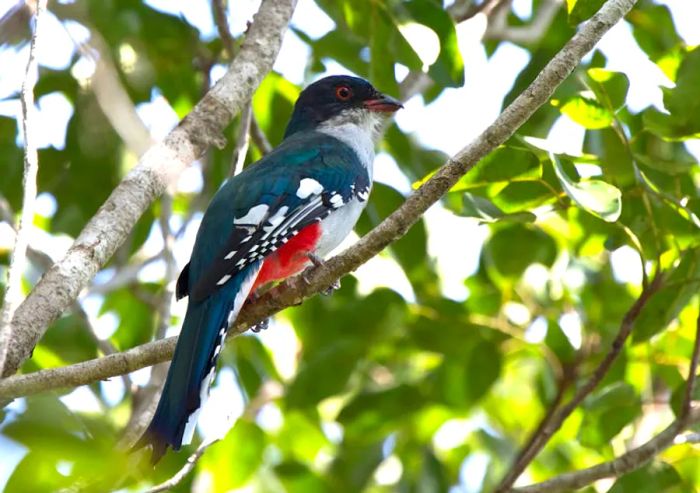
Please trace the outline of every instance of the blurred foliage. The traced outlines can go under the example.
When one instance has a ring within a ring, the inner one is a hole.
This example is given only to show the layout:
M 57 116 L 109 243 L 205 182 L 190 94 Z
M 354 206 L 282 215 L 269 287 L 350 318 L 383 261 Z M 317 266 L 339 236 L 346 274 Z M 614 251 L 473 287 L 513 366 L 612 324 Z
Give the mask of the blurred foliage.
M 700 136 L 700 49 L 683 45 L 666 6 L 642 0 L 626 19 L 640 48 L 676 85 L 663 88 L 663 109 L 651 106 L 635 113 L 627 107 L 628 75 L 607 69 L 604 55 L 596 51 L 514 137 L 480 162 L 441 202 L 450 213 L 489 231 L 476 270 L 466 278 L 467 300 L 445 298 L 438 264 L 427 251 L 433 224 L 423 219 L 381 255 L 405 274 L 414 296 L 408 300 L 387 287 L 364 291 L 350 275 L 333 297 L 316 297 L 278 316 L 293 327 L 295 343 L 282 355 L 254 335 L 239 336 L 224 350 L 222 364 L 233 369 L 246 409 L 223 440 L 211 446 L 188 477 L 172 491 L 228 491 L 243 487 L 262 492 L 439 492 L 461 484 L 462 491 L 490 490 L 498 481 L 557 394 L 565 372 L 586 378 L 606 353 L 624 315 L 642 290 L 641 265 L 649 277 L 661 268 L 667 272 L 664 286 L 643 309 L 632 336 L 609 373 L 527 470 L 533 482 L 610 459 L 668 423 L 671 406 L 677 413 L 693 341 L 700 283 L 700 168 L 685 143 Z M 114 447 L 129 417 L 133 400 L 131 388 L 116 395 L 98 382 L 83 389 L 95 399 L 95 411 L 76 411 L 55 392 L 20 400 L 0 414 L 2 435 L 27 450 L 11 473 L 6 492 L 142 490 L 174 475 L 197 444 L 167 455 L 154 471 Z M 315 0 L 337 27 L 317 39 L 296 26 L 291 29 L 311 51 L 305 71 L 310 81 L 332 61 L 372 81 L 379 88 L 398 97 L 397 63 L 412 71 L 424 69 L 433 83 L 423 99 L 430 103 L 446 89 L 463 86 L 465 70 L 453 21 L 438 0 Z M 116 64 L 120 80 L 135 105 L 160 94 L 182 117 L 205 91 L 213 65 L 228 62 L 219 39 L 203 40 L 195 26 L 138 1 L 88 1 L 55 5 L 59 20 L 77 22 L 102 36 Z M 36 97 L 60 92 L 73 105 L 64 148 L 40 149 L 39 190 L 55 198 L 56 213 L 35 221 L 53 239 L 76 235 L 136 161 L 101 110 L 88 81 L 76 78 L 77 53 L 66 70 L 41 69 Z M 129 285 L 92 297 L 115 324 L 99 333 L 120 351 L 153 339 L 159 323 L 157 306 L 165 284 L 134 280 Z M 689 492 L 700 488 L 700 455 L 688 445 L 668 449 L 647 466 L 590 492 Z M 84 317 L 72 311 L 54 323 L 23 368 L 24 372 L 77 363 L 103 354 Z M 539 39 L 522 46 L 530 56 L 503 104 L 517 96 L 572 34 L 603 2 L 599 0 L 568 0 Z M 279 143 L 300 88 L 272 72 L 256 92 L 252 106 L 258 123 L 273 145 Z M 448 157 L 391 124 L 380 146 L 416 184 L 430 176 Z M 212 149 L 201 162 L 203 190 L 175 195 L 173 224 L 177 227 L 197 217 L 229 172 L 233 141 L 224 150 Z M 17 143 L 17 123 L 0 116 L 0 194 L 15 212 L 20 208 L 22 152 Z M 159 202 L 149 209 L 100 278 L 105 278 L 145 259 L 143 243 L 158 233 Z M 403 194 L 390 186 L 378 183 L 356 231 L 364 235 L 402 202 Z M 585 129 L 583 155 L 563 155 L 543 139 L 562 114 Z M 440 52 L 427 67 L 405 33 L 411 22 L 435 33 Z M 260 158 L 260 149 L 250 146 L 247 164 Z M 0 278 L 5 279 L 6 252 L 0 252 Z M 33 265 L 26 282 L 34 282 L 41 270 Z M 501 41 L 491 39 L 485 45 L 491 55 Z M 123 63 L 125 50 L 136 54 L 130 64 Z M 235 119 L 227 133 L 234 137 L 239 123 Z M 526 21 L 512 14 L 509 21 L 518 26 Z

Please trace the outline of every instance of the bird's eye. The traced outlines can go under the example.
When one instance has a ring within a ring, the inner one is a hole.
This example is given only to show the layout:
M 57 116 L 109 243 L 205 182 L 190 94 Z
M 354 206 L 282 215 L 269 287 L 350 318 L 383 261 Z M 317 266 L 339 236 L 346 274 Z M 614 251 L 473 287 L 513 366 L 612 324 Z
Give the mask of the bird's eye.
M 337 87 L 336 88 L 336 96 L 338 100 L 343 101 L 348 101 L 352 96 L 352 91 L 348 86 L 342 85 Z

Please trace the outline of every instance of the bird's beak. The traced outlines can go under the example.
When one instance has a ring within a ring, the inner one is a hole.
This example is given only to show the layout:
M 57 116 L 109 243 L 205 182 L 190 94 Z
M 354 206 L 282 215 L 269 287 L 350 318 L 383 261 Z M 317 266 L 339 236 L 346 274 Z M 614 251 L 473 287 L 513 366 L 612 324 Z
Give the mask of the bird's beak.
M 392 97 L 379 93 L 373 98 L 364 101 L 364 107 L 369 110 L 374 112 L 393 113 L 404 107 L 402 103 L 396 99 Z

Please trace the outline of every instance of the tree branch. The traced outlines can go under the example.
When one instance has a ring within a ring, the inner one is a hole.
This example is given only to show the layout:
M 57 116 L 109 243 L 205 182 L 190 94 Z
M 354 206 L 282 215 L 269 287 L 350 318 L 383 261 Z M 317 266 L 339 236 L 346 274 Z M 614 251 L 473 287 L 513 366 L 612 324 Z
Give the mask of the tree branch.
M 287 307 L 301 303 L 306 298 L 324 289 L 340 277 L 360 266 L 402 235 L 465 174 L 481 159 L 504 142 L 541 106 L 548 100 L 558 85 L 567 78 L 583 57 L 613 25 L 619 21 L 632 7 L 636 0 L 610 0 L 579 31 L 547 65 L 527 89 L 510 104 L 494 122 L 480 136 L 450 159 L 393 213 L 352 247 L 305 276 L 304 281 L 298 276 L 268 291 L 255 302 L 245 307 L 230 334 L 243 331 L 251 324 L 268 317 Z M 122 353 L 61 368 L 47 370 L 0 380 L 0 399 L 16 397 L 58 387 L 76 386 L 155 364 L 171 358 L 176 338 L 172 337 L 138 346 Z
M 138 114 L 130 97 L 120 80 L 118 72 L 105 41 L 95 28 L 90 26 L 91 39 L 89 45 L 83 44 L 78 45 L 81 52 L 95 62 L 95 69 L 91 82 L 91 87 L 96 98 L 98 104 L 106 118 L 125 144 L 127 148 L 137 156 L 142 156 L 154 143 L 148 129 Z M 97 57 L 90 48 L 90 44 L 97 53 Z
M 562 4 L 562 0 L 544 0 L 534 14 L 530 22 L 523 26 L 507 26 L 507 11 L 503 11 L 504 15 L 493 15 L 493 21 L 489 25 L 483 39 L 493 39 L 512 42 L 518 44 L 528 44 L 537 42 L 546 32 L 560 8 Z
M 513 465 L 501 482 L 495 489 L 493 493 L 501 493 L 509 491 L 512 485 L 570 415 L 580 404 L 600 383 L 619 354 L 631 332 L 635 322 L 644 307 L 654 293 L 660 288 L 662 281 L 662 274 L 658 272 L 654 279 L 642 292 L 638 298 L 622 319 L 618 333 L 613 341 L 610 351 L 606 355 L 590 377 L 576 392 L 566 405 L 546 417 L 544 424 L 538 427 L 539 432 L 527 445 L 521 452 Z
M 656 436 L 639 447 L 631 450 L 611 461 L 570 473 L 566 473 L 544 482 L 536 484 L 508 490 L 512 493 L 547 493 L 568 492 L 585 487 L 598 480 L 611 477 L 617 477 L 642 467 L 665 449 L 674 444 L 674 439 L 682 430 L 679 421 L 675 421 Z M 689 417 L 689 424 L 700 422 L 700 412 L 692 412 Z
M 270 70 L 281 45 L 282 38 L 297 0 L 265 0 L 261 5 L 244 43 L 228 71 L 222 78 L 164 140 L 148 150 L 84 228 L 64 258 L 47 272 L 16 311 L 12 323 L 13 340 L 8 349 L 7 359 L 2 376 L 12 375 L 29 355 L 47 328 L 75 299 L 95 273 L 111 256 L 127 236 L 142 213 L 177 177 L 181 171 L 202 154 L 211 145 L 224 146 L 222 131 L 235 114 L 249 98 L 266 73 Z
M 687 438 L 679 434 L 690 425 L 700 422 L 700 409 L 692 409 L 692 396 L 696 384 L 698 363 L 700 359 L 700 306 L 699 309 L 695 340 L 689 367 L 687 380 L 682 407 L 677 419 L 658 435 L 639 447 L 629 451 L 611 461 L 588 468 L 561 475 L 544 482 L 524 487 L 511 489 L 511 493 L 547 493 L 566 492 L 585 487 L 600 479 L 611 477 L 618 477 L 643 466 L 668 447 L 692 442 L 692 434 Z
M 24 79 L 21 91 L 22 123 L 25 147 L 24 160 L 23 189 L 23 199 L 21 217 L 15 239 L 7 280 L 7 284 L 2 311 L 0 315 L 0 374 L 6 365 L 6 361 L 11 353 L 11 347 L 17 330 L 11 322 L 14 315 L 22 300 L 22 277 L 25 269 L 30 230 L 33 223 L 35 204 L 37 192 L 38 153 L 35 140 L 34 127 L 36 119 L 34 103 L 34 89 L 38 76 L 38 62 L 36 58 L 37 45 L 40 39 L 40 28 L 43 22 L 42 15 L 46 8 L 47 0 L 40 0 L 36 2 L 35 22 Z

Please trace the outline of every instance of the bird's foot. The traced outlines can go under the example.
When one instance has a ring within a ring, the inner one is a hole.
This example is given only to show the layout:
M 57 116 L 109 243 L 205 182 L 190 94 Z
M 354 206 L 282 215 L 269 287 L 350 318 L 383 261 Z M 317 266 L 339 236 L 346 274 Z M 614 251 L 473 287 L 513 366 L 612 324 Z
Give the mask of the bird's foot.
M 313 265 L 314 266 L 307 269 L 303 274 L 302 272 L 302 277 L 307 284 L 310 284 L 310 282 L 306 275 L 315 269 L 320 267 L 324 265 L 325 263 L 323 259 L 317 255 L 313 253 L 306 254 Z M 330 296 L 333 292 L 337 290 L 341 287 L 340 282 L 337 278 L 331 285 L 324 289 L 319 292 L 325 296 Z
M 268 318 L 265 319 L 251 326 L 250 329 L 252 332 L 257 333 L 262 332 L 260 331 L 265 330 L 269 327 L 270 319 Z

